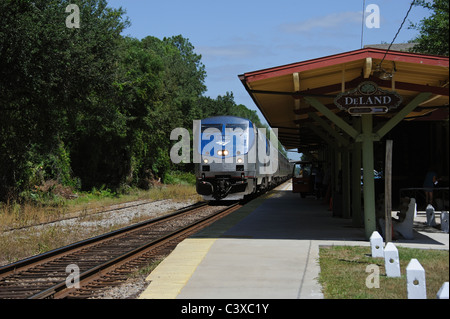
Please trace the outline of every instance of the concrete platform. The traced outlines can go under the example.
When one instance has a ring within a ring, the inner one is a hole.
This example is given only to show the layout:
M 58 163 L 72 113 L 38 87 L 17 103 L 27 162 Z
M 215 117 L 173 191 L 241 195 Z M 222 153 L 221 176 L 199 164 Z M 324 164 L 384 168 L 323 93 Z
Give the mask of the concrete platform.
M 318 263 L 320 245 L 354 245 L 369 246 L 369 242 L 365 240 L 364 229 L 351 227 L 351 220 L 332 217 L 326 206 L 313 198 L 302 199 L 299 195 L 291 193 L 291 183 L 287 182 L 190 238 L 183 241 L 147 278 L 150 283 L 147 289 L 141 294 L 140 299 L 247 299 L 311 299 L 324 298 L 317 280 L 320 270 Z M 449 235 L 441 232 L 431 232 L 421 231 L 415 233 L 415 240 L 396 241 L 395 245 L 420 248 L 449 249 Z

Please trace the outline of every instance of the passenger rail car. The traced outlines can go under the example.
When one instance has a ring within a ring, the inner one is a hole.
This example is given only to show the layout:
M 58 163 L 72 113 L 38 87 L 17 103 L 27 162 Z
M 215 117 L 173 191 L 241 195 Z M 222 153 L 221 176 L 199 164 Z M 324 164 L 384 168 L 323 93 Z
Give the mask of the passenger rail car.
M 205 200 L 239 200 L 250 194 L 265 190 L 288 179 L 292 172 L 292 167 L 288 160 L 278 149 L 277 145 L 273 145 L 262 132 L 258 130 L 252 122 L 247 119 L 231 116 L 218 116 L 201 120 L 199 129 L 195 139 L 201 162 L 196 164 L 195 170 L 196 176 L 196 187 L 198 194 L 203 195 Z

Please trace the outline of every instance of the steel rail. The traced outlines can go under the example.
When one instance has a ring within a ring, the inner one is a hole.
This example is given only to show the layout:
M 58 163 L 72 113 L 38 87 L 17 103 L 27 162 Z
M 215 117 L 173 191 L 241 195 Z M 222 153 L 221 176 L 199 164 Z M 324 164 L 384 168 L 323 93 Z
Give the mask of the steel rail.
M 164 216 L 157 218 L 148 220 L 113 231 L 77 242 L 66 246 L 62 247 L 37 255 L 0 267 L 0 278 L 5 276 L 11 273 L 15 273 L 19 270 L 24 270 L 42 262 L 48 259 L 67 254 L 69 252 L 74 251 L 113 237 L 119 234 L 128 232 L 135 229 L 170 218 L 196 208 L 202 207 L 208 204 L 205 202 L 201 202 L 186 207 Z
M 95 276 L 101 272 L 114 267 L 116 265 L 122 262 L 137 258 L 144 252 L 155 247 L 157 245 L 162 244 L 184 233 L 193 231 L 193 228 L 200 227 L 206 223 L 216 219 L 221 215 L 230 213 L 240 207 L 239 203 L 235 203 L 223 209 L 188 225 L 138 247 L 121 255 L 94 267 L 80 274 L 78 278 L 81 286 L 83 281 L 86 281 L 93 276 Z M 67 288 L 66 281 L 63 281 L 51 287 L 28 298 L 31 299 L 62 298 L 67 297 L 71 292 L 76 290 L 76 288 Z

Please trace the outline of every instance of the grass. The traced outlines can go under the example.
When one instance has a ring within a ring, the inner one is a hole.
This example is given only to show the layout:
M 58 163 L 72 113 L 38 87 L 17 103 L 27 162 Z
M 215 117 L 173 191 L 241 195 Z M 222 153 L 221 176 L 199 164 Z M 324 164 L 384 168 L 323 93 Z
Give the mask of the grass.
M 158 259 L 150 261 L 147 265 L 140 268 L 136 271 L 129 276 L 131 277 L 142 276 L 146 276 L 152 272 L 164 259 L 167 256 L 160 256 Z
M 319 283 L 322 285 L 324 297 L 328 299 L 407 299 L 406 272 L 406 267 L 412 258 L 417 258 L 425 270 L 426 276 L 427 298 L 432 299 L 436 299 L 436 294 L 444 282 L 449 281 L 449 251 L 417 249 L 398 247 L 400 261 L 401 277 L 397 278 L 388 278 L 386 275 L 383 258 L 372 258 L 371 255 L 370 247 L 335 246 L 333 247 L 320 248 L 319 262 L 320 266 Z M 370 265 L 377 265 L 379 268 L 379 288 L 368 288 L 366 285 L 366 279 L 372 272 L 366 272 L 366 267 Z
M 12 233 L 3 231 L 10 229 L 35 225 L 71 217 L 81 217 L 83 221 L 94 221 L 101 216 L 94 213 L 105 210 L 109 206 L 139 200 L 148 200 L 153 201 L 167 199 L 181 202 L 187 200 L 201 201 L 202 199 L 196 192 L 195 185 L 183 183 L 167 185 L 160 184 L 148 190 L 134 189 L 129 188 L 125 194 L 117 194 L 105 189 L 82 193 L 78 193 L 78 198 L 70 199 L 59 198 L 57 206 L 54 201 L 37 203 L 33 201 L 22 203 L 12 202 L 0 203 L 0 265 L 38 254 L 87 238 L 102 234 L 124 225 L 116 225 L 112 228 L 101 226 L 86 229 L 78 225 L 72 226 L 68 229 L 56 226 L 48 226 L 44 228 L 37 227 L 27 228 Z
M 179 175 L 174 175 L 175 177 L 171 180 L 171 184 L 160 184 L 147 190 L 135 188 L 128 188 L 120 194 L 104 188 L 96 189 L 95 188 L 88 192 L 78 192 L 76 198 L 69 199 L 53 194 L 49 192 L 44 194 L 38 191 L 32 192 L 27 196 L 27 200 L 20 202 L 0 202 L 0 231 L 27 226 L 35 225 L 58 220 L 62 218 L 74 217 L 100 211 L 109 206 L 139 200 L 155 200 L 172 199 L 176 201 L 183 201 L 193 197 L 199 200 L 203 200 L 196 193 L 195 185 L 184 181 Z

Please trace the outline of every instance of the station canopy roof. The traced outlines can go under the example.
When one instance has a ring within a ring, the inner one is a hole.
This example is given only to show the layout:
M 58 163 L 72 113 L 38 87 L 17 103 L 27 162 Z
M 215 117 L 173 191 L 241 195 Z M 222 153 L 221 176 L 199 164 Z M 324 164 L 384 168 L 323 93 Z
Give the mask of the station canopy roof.
M 447 57 L 371 48 L 356 50 L 286 65 L 245 73 L 239 76 L 241 81 L 270 126 L 278 129 L 279 141 L 288 149 L 298 149 L 299 152 L 316 150 L 324 144 L 324 140 L 316 134 L 316 130 L 311 130 L 311 125 L 317 125 L 317 116 L 333 126 L 331 122 L 304 99 L 311 96 L 348 123 L 352 124 L 352 115 L 340 109 L 333 101 L 339 93 L 357 88 L 361 82 L 372 81 L 382 90 L 396 91 L 403 99 L 402 103 L 396 108 L 384 114 L 374 115 L 374 126 L 379 122 L 385 122 L 399 111 L 421 92 L 429 92 L 433 95 L 407 115 L 403 120 L 435 120 L 448 119 L 449 89 L 449 58 Z

